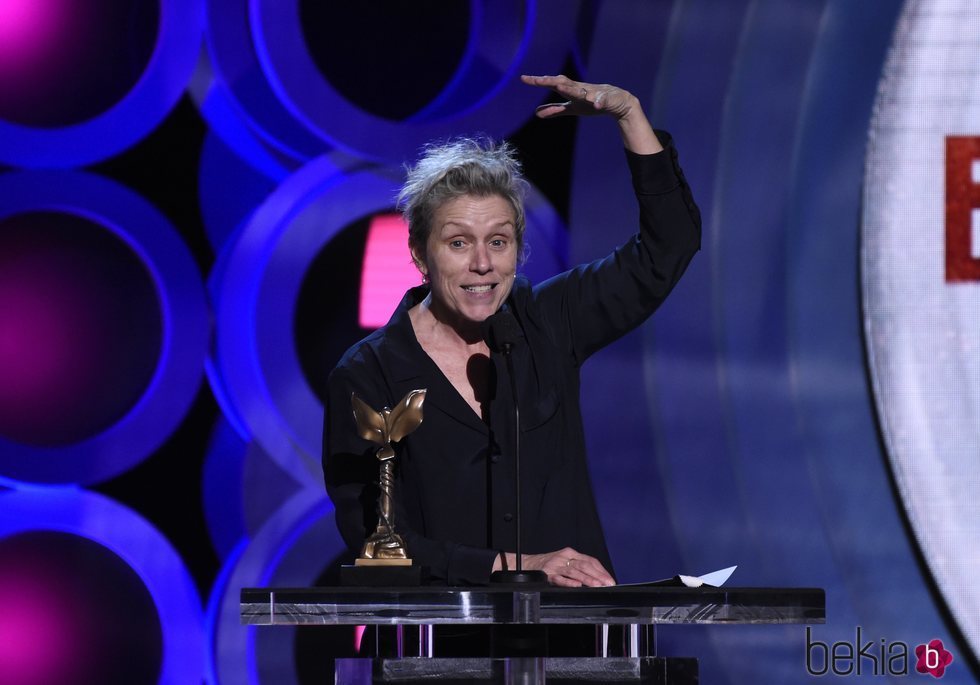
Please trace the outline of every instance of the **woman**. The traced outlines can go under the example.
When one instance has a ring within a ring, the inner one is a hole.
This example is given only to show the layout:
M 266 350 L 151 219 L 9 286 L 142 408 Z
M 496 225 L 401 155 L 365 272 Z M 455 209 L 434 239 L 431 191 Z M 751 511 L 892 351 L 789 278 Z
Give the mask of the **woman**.
M 493 570 L 514 569 L 515 510 L 512 406 L 506 365 L 485 344 L 480 326 L 487 317 L 505 307 L 516 317 L 524 341 L 512 352 L 521 413 L 521 489 L 523 568 L 543 571 L 551 584 L 571 587 L 615 584 L 588 476 L 579 399 L 579 368 L 589 355 L 642 323 L 667 296 L 700 245 L 700 218 L 666 133 L 655 134 L 634 95 L 614 86 L 577 82 L 562 76 L 522 76 L 525 84 L 555 90 L 565 101 L 539 106 L 536 116 L 607 115 L 618 123 L 640 208 L 640 232 L 606 259 L 578 267 L 534 287 L 516 273 L 524 238 L 523 181 L 511 148 L 467 139 L 428 149 L 409 175 L 399 200 L 410 227 L 409 246 L 424 283 L 408 292 L 388 324 L 349 350 L 330 376 L 324 442 L 324 470 L 327 489 L 335 505 L 338 526 L 350 549 L 357 550 L 377 522 L 376 447 L 356 436 L 349 399 L 355 392 L 372 407 L 393 406 L 412 389 L 427 388 L 422 425 L 398 445 L 396 524 L 415 563 L 428 567 L 433 581 L 453 585 L 486 583 Z

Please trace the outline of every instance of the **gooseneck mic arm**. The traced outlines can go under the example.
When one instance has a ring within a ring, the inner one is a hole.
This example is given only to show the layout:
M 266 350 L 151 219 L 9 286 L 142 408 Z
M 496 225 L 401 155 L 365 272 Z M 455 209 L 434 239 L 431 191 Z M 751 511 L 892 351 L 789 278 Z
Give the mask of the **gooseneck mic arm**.
M 492 582 L 513 584 L 546 583 L 547 577 L 543 571 L 524 571 L 522 567 L 522 549 L 521 545 L 522 529 L 521 506 L 520 423 L 519 402 L 512 354 L 513 350 L 523 339 L 522 331 L 515 317 L 508 310 L 500 310 L 486 319 L 483 325 L 484 338 L 491 350 L 502 354 L 506 363 L 514 411 L 515 494 L 516 498 L 515 520 L 516 524 L 515 547 L 516 569 L 493 572 L 491 578 Z

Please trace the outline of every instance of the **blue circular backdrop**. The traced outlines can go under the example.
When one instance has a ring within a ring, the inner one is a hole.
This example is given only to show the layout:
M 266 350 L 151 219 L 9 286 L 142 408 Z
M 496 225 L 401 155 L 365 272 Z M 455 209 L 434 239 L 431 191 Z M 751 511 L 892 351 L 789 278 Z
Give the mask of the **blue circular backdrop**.
M 100 544 L 134 570 L 153 599 L 162 633 L 162 664 L 159 683 L 199 683 L 203 681 L 205 652 L 202 611 L 196 588 L 180 557 L 167 540 L 150 524 L 131 510 L 98 494 L 72 489 L 50 488 L 45 491 L 7 492 L 0 495 L 0 539 L 29 532 L 49 531 L 73 534 Z
M 198 58 L 204 19 L 202 0 L 161 0 L 155 48 L 144 71 L 131 89 L 116 103 L 104 111 L 82 122 L 54 128 L 41 128 L 0 120 L 0 162 L 16 166 L 35 168 L 63 168 L 88 164 L 108 158 L 127 148 L 155 129 L 182 95 Z M 112 37 L 119 40 L 128 40 L 128 35 Z
M 122 418 L 95 435 L 68 445 L 53 447 L 31 446 L 0 438 L 0 478 L 15 486 L 20 482 L 85 484 L 103 481 L 130 468 L 151 454 L 173 432 L 192 402 L 201 381 L 210 328 L 209 316 L 199 271 L 190 254 L 169 222 L 140 196 L 115 183 L 88 173 L 54 172 L 22 172 L 0 176 L 0 219 L 22 213 L 45 211 L 78 215 L 115 233 L 139 257 L 155 283 L 162 319 L 162 338 L 157 366 L 145 391 Z
M 250 15 L 256 51 L 270 85 L 289 111 L 322 139 L 339 148 L 375 160 L 400 162 L 413 156 L 426 142 L 462 131 L 481 131 L 500 138 L 522 125 L 543 94 L 522 84 L 517 77 L 522 73 L 558 73 L 573 41 L 576 13 L 562 0 L 495 1 L 471 0 L 469 43 L 457 70 L 441 93 L 426 107 L 406 121 L 390 120 L 362 110 L 326 80 L 308 51 L 301 24 L 299 3 L 276 0 L 251 0 Z M 411 87 L 412 74 L 405 73 L 403 87 Z M 374 83 L 375 87 L 390 87 L 389 83 Z

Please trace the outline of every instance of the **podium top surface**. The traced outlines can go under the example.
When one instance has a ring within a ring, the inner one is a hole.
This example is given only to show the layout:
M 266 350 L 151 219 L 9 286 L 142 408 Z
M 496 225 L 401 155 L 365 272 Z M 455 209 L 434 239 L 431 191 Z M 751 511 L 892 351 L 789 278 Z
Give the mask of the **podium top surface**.
M 407 625 L 468 623 L 615 624 L 781 624 L 823 623 L 825 619 L 825 592 L 818 588 L 775 588 L 653 587 L 622 586 L 603 588 L 572 588 L 538 587 L 529 589 L 488 587 L 444 588 L 437 587 L 405 588 L 325 587 L 299 588 L 245 588 L 241 590 L 241 622 L 248 625 Z

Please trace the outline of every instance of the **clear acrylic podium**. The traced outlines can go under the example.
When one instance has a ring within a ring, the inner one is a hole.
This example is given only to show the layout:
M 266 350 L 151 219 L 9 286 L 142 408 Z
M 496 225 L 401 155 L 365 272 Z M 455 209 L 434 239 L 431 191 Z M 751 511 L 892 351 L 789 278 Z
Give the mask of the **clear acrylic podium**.
M 342 587 L 291 588 L 246 588 L 241 591 L 241 623 L 258 626 L 295 625 L 362 625 L 394 632 L 395 652 L 364 659 L 338 659 L 336 663 L 337 683 L 464 683 L 494 682 L 509 683 L 652 683 L 676 685 L 698 683 L 697 659 L 656 654 L 656 629 L 673 624 L 817 624 L 825 621 L 825 593 L 818 588 L 713 588 L 619 586 L 608 588 L 567 589 L 563 588 L 384 588 Z M 434 658 L 433 625 L 491 625 L 502 634 L 529 626 L 576 624 L 595 627 L 595 653 L 578 658 L 550 658 L 531 647 L 527 653 L 497 658 Z

